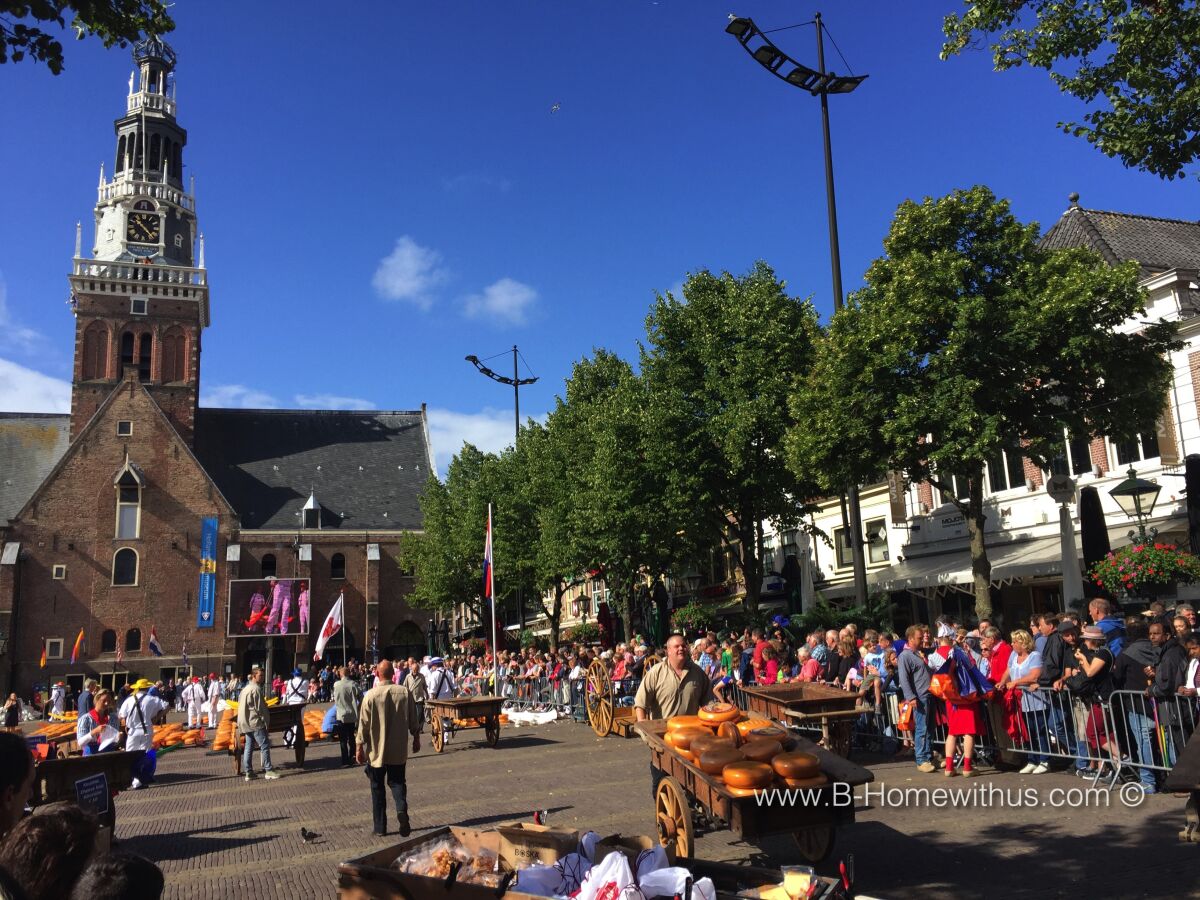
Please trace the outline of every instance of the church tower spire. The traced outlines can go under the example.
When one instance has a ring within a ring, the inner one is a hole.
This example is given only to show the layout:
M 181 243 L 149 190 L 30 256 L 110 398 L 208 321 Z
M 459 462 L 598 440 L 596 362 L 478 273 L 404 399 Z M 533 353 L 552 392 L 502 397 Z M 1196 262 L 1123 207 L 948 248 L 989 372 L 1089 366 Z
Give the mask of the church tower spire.
M 197 266 L 192 256 L 198 232 L 194 196 L 183 187 L 183 155 L 188 133 L 177 123 L 173 93 L 176 53 L 159 38 L 139 42 L 132 53 L 137 69 L 130 77 L 124 115 L 115 120 L 116 150 L 111 181 L 106 179 L 102 165 L 95 214 L 95 237 L 90 257 L 82 256 L 78 241 L 70 280 L 77 335 L 72 397 L 71 439 L 75 438 L 110 393 L 125 380 L 141 381 L 187 442 L 191 443 L 198 397 L 201 330 L 209 324 L 208 284 L 202 259 Z

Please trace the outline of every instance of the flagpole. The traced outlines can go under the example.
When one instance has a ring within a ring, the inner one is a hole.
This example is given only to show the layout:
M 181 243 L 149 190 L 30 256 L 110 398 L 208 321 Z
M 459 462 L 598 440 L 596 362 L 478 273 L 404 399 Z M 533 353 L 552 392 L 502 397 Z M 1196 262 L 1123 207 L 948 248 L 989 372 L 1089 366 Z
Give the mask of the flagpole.
M 341 626 L 343 650 L 343 666 L 348 665 L 346 642 L 346 635 L 345 612 L 344 605 L 343 603 L 342 612 L 342 618 L 343 620 Z M 343 602 L 344 596 L 344 592 L 340 592 L 339 594 L 338 603 Z
M 488 531 L 490 543 L 491 558 L 489 562 L 490 597 L 492 626 L 493 662 L 493 691 L 496 696 L 500 696 L 500 689 L 498 675 L 498 650 L 496 616 L 497 612 L 495 583 L 495 542 L 492 524 L 492 504 L 488 503 Z

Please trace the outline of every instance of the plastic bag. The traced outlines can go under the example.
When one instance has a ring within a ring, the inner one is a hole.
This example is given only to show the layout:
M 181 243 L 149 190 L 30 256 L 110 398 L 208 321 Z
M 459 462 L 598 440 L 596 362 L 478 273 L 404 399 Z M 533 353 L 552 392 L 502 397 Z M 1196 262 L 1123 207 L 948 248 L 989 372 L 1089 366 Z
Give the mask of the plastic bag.
M 639 887 L 645 898 L 684 896 L 687 882 L 692 876 L 688 869 L 680 867 L 666 867 L 650 872 L 639 879 Z M 716 900 L 715 886 L 710 878 L 701 878 L 692 884 L 691 900 Z
M 596 832 L 590 830 L 580 837 L 578 852 L 589 864 L 594 863 L 595 857 L 595 848 L 601 839 L 601 836 Z
M 576 896 L 576 900 L 615 900 L 629 889 L 636 891 L 635 881 L 628 862 L 623 854 L 614 852 L 607 856 L 590 870 L 584 879 Z
M 419 846 L 406 856 L 397 858 L 393 863 L 394 867 L 405 873 L 441 879 L 448 877 L 455 863 L 460 867 L 455 881 L 466 883 L 479 884 L 491 887 L 498 887 L 504 875 L 497 856 L 488 850 L 482 849 L 473 854 L 454 837 L 444 837 Z
M 650 849 L 641 851 L 637 858 L 636 867 L 636 876 L 639 883 L 649 874 L 668 867 L 669 861 L 664 848 L 660 844 Z

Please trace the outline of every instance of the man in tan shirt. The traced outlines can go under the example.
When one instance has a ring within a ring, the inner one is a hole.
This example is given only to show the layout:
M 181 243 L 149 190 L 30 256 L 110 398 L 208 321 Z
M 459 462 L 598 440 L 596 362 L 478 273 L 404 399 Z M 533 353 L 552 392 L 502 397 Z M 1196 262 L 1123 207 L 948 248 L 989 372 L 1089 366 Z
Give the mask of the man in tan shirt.
M 651 668 L 645 673 L 635 699 L 635 713 L 637 721 L 652 719 L 667 719 L 680 715 L 696 715 L 700 707 L 714 699 L 711 679 L 689 657 L 685 639 L 680 635 L 672 635 L 666 643 L 666 661 Z
M 393 671 L 392 663 L 385 659 L 376 668 L 376 684 L 364 696 L 361 707 L 357 733 L 356 761 L 364 766 L 371 785 L 374 832 L 378 837 L 386 835 L 386 798 L 384 790 L 385 779 L 391 791 L 398 815 L 400 836 L 407 837 L 411 832 L 407 808 L 406 765 L 408 749 L 408 736 L 412 736 L 412 753 L 420 750 L 420 724 L 415 703 L 404 686 L 392 683 Z

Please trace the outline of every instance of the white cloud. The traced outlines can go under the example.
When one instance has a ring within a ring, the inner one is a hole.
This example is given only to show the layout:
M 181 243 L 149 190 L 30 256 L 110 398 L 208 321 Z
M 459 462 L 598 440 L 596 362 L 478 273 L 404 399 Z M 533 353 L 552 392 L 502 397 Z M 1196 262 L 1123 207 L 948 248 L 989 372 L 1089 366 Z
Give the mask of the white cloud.
M 0 346 L 9 349 L 14 349 L 23 353 L 33 353 L 45 339 L 40 333 L 35 330 L 18 325 L 13 319 L 7 305 L 7 284 L 0 272 Z
M 71 387 L 68 381 L 45 375 L 0 357 L 0 410 L 16 412 L 43 412 L 66 413 L 70 411 L 70 399 Z
M 259 409 L 275 409 L 279 404 L 273 396 L 265 392 L 237 384 L 229 385 L 213 385 L 204 389 L 200 398 L 200 405 L 205 407 Z
M 513 444 L 514 432 L 514 421 L 512 412 L 487 408 L 477 413 L 465 413 L 439 408 L 427 408 L 427 415 L 431 442 L 439 475 L 445 476 L 451 458 L 461 450 L 465 441 L 485 452 L 496 453 Z
M 464 312 L 468 318 L 490 318 L 503 324 L 521 325 L 525 323 L 527 310 L 536 302 L 538 295 L 534 288 L 510 278 L 503 278 L 484 289 L 482 293 L 468 296 L 465 301 Z
M 365 399 L 327 394 L 295 394 L 294 399 L 299 407 L 307 409 L 350 410 L 371 410 L 376 408 L 375 404 Z
M 441 256 L 437 251 L 419 245 L 406 235 L 399 238 L 392 253 L 380 261 L 372 282 L 375 291 L 384 299 L 409 301 L 423 310 L 429 310 L 433 303 L 432 289 L 445 282 L 450 273 L 441 267 Z

